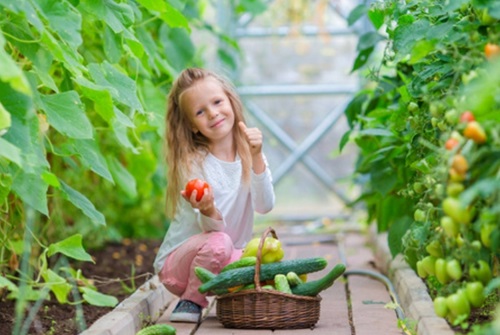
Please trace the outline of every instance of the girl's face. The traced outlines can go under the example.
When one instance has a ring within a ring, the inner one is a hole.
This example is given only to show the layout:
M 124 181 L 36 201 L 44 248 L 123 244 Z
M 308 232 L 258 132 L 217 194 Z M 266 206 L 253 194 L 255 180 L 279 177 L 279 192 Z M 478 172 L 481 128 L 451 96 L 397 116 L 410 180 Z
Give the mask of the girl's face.
M 182 93 L 179 100 L 180 106 L 182 111 L 187 114 L 192 126 L 192 131 L 196 133 L 200 132 L 209 140 L 212 145 L 226 140 L 232 140 L 232 131 L 235 120 L 234 113 L 229 99 L 222 88 L 219 82 L 215 78 L 207 77 L 207 78 L 199 80 L 192 86 Z

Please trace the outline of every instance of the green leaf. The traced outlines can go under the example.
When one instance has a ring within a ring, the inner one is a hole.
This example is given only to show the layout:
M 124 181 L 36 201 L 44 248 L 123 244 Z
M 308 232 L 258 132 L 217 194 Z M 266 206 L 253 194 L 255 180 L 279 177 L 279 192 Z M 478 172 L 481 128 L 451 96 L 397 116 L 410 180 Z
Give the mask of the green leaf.
M 11 118 L 10 113 L 6 111 L 2 103 L 0 101 L 0 136 L 3 135 L 2 131 L 10 127 L 11 125 Z
M 66 136 L 79 139 L 89 139 L 93 137 L 93 127 L 86 115 L 79 96 L 75 91 L 62 92 L 64 93 L 45 95 L 41 95 L 40 97 L 43 104 L 43 108 L 47 116 L 50 125 Z
M 14 145 L 4 139 L 0 137 L 0 157 L 3 157 L 19 166 L 20 167 L 22 167 L 21 154 L 21 150 Z
M 358 20 L 366 14 L 368 13 L 369 7 L 363 4 L 361 4 L 357 6 L 349 13 L 347 20 L 348 26 L 351 26 Z
M 0 203 L 4 203 L 11 190 L 12 184 L 12 176 L 9 174 L 0 173 Z
M 185 30 L 178 28 L 168 28 L 167 26 L 163 26 L 160 31 L 160 39 L 165 51 L 165 55 L 169 63 L 176 69 L 180 71 L 190 63 L 195 54 L 195 47 L 189 35 Z
M 393 137 L 394 135 L 392 132 L 386 129 L 374 128 L 370 128 L 372 129 L 365 129 L 358 131 L 359 135 L 366 136 L 376 136 Z
M 95 306 L 108 307 L 115 307 L 118 303 L 119 302 L 117 298 L 113 296 L 104 294 L 87 287 L 80 287 L 79 290 L 83 293 L 82 295 L 85 300 L 90 304 Z
M 80 14 L 69 2 L 57 0 L 38 0 L 34 2 L 38 7 L 39 11 L 38 12 L 43 16 L 50 27 L 60 36 L 62 41 L 68 43 L 71 47 L 76 48 L 82 43 L 81 27 L 82 23 L 82 19 Z
M 389 249 L 391 253 L 392 257 L 394 257 L 403 251 L 403 242 L 402 244 L 403 237 L 411 226 L 412 222 L 411 218 L 406 216 L 395 222 L 389 227 L 388 236 L 388 241 Z
M 21 170 L 17 170 L 13 175 L 15 176 L 13 181 L 12 188 L 13 190 L 22 200 L 35 209 L 48 217 L 47 197 L 48 184 L 43 181 L 40 175 L 36 174 L 31 174 L 25 173 Z
M 411 52 L 410 59 L 408 63 L 411 64 L 415 64 L 419 62 L 430 53 L 435 50 L 435 42 L 431 40 L 422 40 L 417 42 Z
M 42 271 L 42 276 L 46 282 L 46 286 L 50 288 L 50 289 L 54 294 L 59 303 L 63 304 L 68 302 L 67 298 L 70 291 L 71 291 L 72 287 L 69 283 L 67 283 L 66 279 L 58 275 L 57 273 L 50 269 L 46 269 L 45 271 Z
M 190 32 L 189 23 L 185 16 L 168 2 L 167 1 L 147 0 L 138 0 L 139 3 L 149 10 L 157 12 L 160 14 L 160 18 L 171 27 L 184 28 Z
M 76 260 L 94 262 L 90 254 L 85 251 L 82 245 L 82 234 L 75 234 L 61 241 L 49 245 L 47 254 L 49 258 L 50 257 L 57 253 L 60 253 L 65 255 Z
M 143 108 L 137 96 L 137 90 L 135 82 L 108 62 L 103 62 L 101 65 L 93 63 L 88 66 L 92 77 L 97 84 L 110 89 L 110 92 L 113 98 L 135 110 L 143 112 Z
M 376 7 L 372 7 L 368 12 L 368 16 L 374 27 L 377 30 L 383 25 L 385 17 L 384 10 Z
M 86 216 L 90 218 L 92 222 L 97 224 L 104 225 L 106 224 L 104 215 L 98 211 L 96 209 L 93 203 L 88 200 L 84 195 L 70 187 L 70 186 L 61 181 L 60 182 L 62 187 L 61 189 L 65 194 L 67 199 L 83 212 Z
M 240 0 L 238 5 L 236 9 L 238 13 L 249 13 L 255 16 L 256 16 L 264 12 L 267 8 L 267 7 L 266 3 L 260 0 Z
M 386 38 L 376 32 L 368 32 L 360 36 L 357 46 L 357 50 L 360 51 L 375 47 L 377 43 L 385 39 Z
M 23 73 L 16 63 L 11 57 L 5 50 L 5 40 L 0 29 L 0 80 L 8 83 L 11 87 L 17 91 L 26 95 L 31 95 L 31 89 L 29 84 Z
M 349 131 L 345 132 L 340 141 L 339 146 L 339 151 L 342 151 L 345 146 L 349 141 L 350 137 L 352 131 L 350 129 Z
M 79 6 L 83 10 L 88 12 L 107 25 L 117 34 L 122 32 L 132 25 L 135 21 L 133 9 L 127 3 L 117 3 L 111 0 L 96 1 L 92 0 L 81 0 Z
M 133 198 L 137 197 L 137 192 L 136 181 L 132 174 L 114 157 L 108 157 L 108 164 L 114 179 L 119 187 L 130 197 Z
M 351 72 L 353 72 L 362 67 L 366 64 L 368 60 L 374 49 L 374 47 L 370 47 L 370 48 L 360 51 L 357 56 L 352 67 Z
M 58 179 L 57 176 L 50 172 L 46 171 L 44 171 L 41 176 L 44 181 L 49 185 L 51 186 L 59 189 L 60 188 L 60 184 Z
M 18 287 L 11 281 L 5 277 L 1 275 L 0 276 L 0 288 L 7 288 L 7 290 L 14 292 L 18 291 Z
M 75 140 L 74 145 L 75 151 L 79 154 L 83 162 L 88 166 L 90 166 L 91 170 L 98 174 L 104 178 L 114 183 L 112 176 L 108 169 L 106 161 L 102 155 L 97 144 L 94 140 Z
M 113 102 L 112 97 L 112 93 L 118 95 L 118 92 L 114 88 L 97 85 L 95 83 L 91 82 L 83 77 L 78 77 L 75 81 L 80 87 L 85 97 L 93 101 L 95 110 L 109 125 L 115 116 Z

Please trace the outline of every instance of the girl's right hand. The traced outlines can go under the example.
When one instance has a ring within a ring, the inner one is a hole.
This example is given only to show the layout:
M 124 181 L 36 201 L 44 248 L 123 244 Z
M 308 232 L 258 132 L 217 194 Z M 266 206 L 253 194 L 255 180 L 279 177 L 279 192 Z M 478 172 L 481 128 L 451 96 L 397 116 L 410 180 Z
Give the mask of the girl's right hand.
M 190 197 L 188 197 L 185 190 L 181 190 L 181 195 L 186 201 L 190 203 L 192 207 L 199 210 L 203 215 L 216 219 L 221 219 L 220 215 L 218 211 L 215 206 L 214 196 L 212 189 L 209 185 L 204 191 L 202 198 L 198 202 L 196 199 L 197 195 L 197 191 L 193 190 Z

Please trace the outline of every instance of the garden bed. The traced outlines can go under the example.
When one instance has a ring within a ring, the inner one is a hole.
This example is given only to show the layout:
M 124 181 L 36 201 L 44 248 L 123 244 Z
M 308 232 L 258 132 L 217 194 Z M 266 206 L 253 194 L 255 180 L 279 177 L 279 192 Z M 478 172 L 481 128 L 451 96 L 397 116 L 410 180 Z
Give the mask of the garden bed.
M 89 251 L 97 263 L 81 263 L 80 267 L 84 276 L 88 279 L 92 279 L 100 292 L 113 295 L 120 301 L 124 300 L 140 286 L 153 276 L 153 269 L 152 265 L 158 248 L 161 241 L 132 240 L 126 239 L 121 243 L 111 243 L 99 250 Z M 74 335 L 80 333 L 76 319 L 76 314 L 80 306 L 83 311 L 84 321 L 87 327 L 91 325 L 102 316 L 110 312 L 114 308 L 93 306 L 88 304 L 78 305 L 61 305 L 54 299 L 43 303 L 30 327 L 29 334 L 43 334 Z M 15 306 L 15 301 L 6 299 L 2 294 L 0 301 L 0 335 L 10 335 L 14 324 Z

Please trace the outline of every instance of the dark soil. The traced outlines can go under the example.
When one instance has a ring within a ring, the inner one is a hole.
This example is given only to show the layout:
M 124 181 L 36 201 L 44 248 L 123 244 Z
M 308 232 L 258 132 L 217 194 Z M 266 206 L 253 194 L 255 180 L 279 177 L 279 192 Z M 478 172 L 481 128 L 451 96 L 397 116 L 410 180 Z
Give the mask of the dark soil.
M 94 257 L 95 265 L 89 262 L 72 265 L 75 269 L 80 268 L 85 278 L 92 279 L 100 292 L 113 295 L 121 301 L 128 297 L 133 291 L 153 276 L 153 261 L 161 241 L 137 241 L 126 239 L 121 243 L 110 244 L 98 251 L 87 251 Z M 52 296 L 51 300 L 43 303 L 30 327 L 28 334 L 59 335 L 74 335 L 80 333 L 76 316 L 77 310 L 83 310 L 84 324 L 88 327 L 101 317 L 112 310 L 113 308 L 92 306 L 88 304 L 64 305 L 58 304 L 56 299 Z M 14 324 L 14 315 L 15 301 L 6 299 L 0 292 L 0 335 L 11 335 Z

